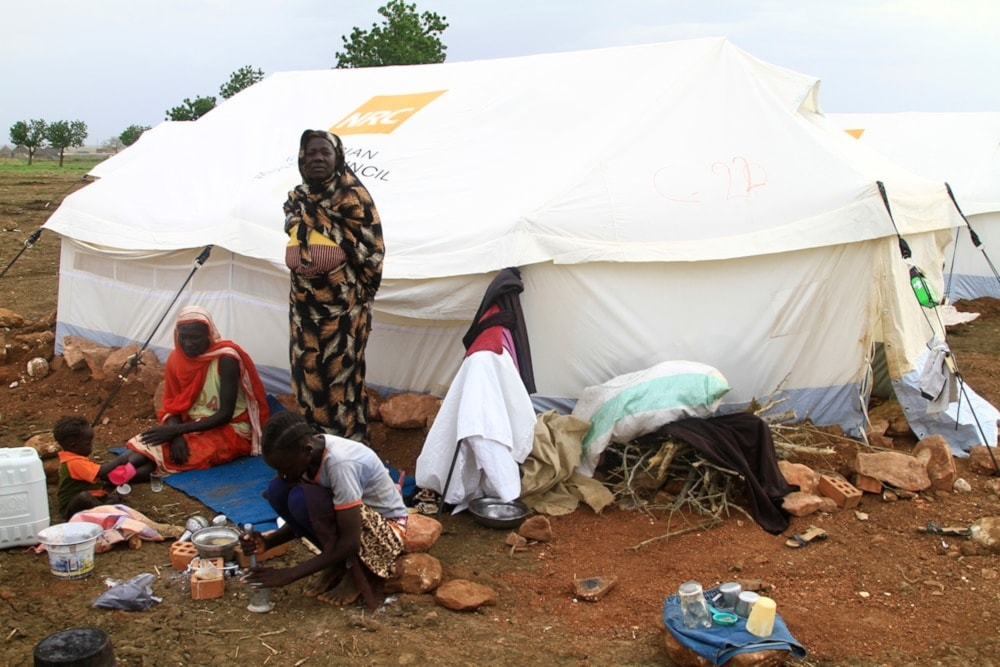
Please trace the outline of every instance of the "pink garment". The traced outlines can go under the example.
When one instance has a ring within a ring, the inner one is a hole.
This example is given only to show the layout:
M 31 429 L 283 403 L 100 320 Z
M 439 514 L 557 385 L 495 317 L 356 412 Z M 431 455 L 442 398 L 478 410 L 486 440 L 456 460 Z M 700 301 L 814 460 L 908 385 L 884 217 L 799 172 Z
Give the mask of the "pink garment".
M 87 522 L 96 524 L 104 529 L 104 533 L 98 537 L 95 547 L 95 553 L 102 553 L 111 549 L 114 544 L 127 540 L 136 535 L 141 539 L 148 541 L 164 541 L 162 535 L 152 527 L 153 522 L 140 512 L 123 504 L 115 505 L 101 505 L 88 510 L 79 512 L 71 518 L 69 522 Z

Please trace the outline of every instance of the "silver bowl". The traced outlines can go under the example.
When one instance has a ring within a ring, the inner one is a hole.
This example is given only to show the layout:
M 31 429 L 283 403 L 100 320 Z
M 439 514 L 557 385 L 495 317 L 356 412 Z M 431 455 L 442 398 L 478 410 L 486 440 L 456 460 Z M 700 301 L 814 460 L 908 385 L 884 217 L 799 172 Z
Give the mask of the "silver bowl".
M 468 509 L 476 521 L 482 525 L 493 528 L 504 529 L 517 528 L 531 514 L 531 510 L 523 503 L 519 501 L 504 502 L 494 497 L 483 497 L 472 501 Z
M 197 550 L 199 557 L 204 558 L 221 558 L 225 561 L 230 561 L 234 559 L 235 549 L 239 541 L 240 534 L 233 528 L 222 526 L 210 526 L 197 530 L 192 534 L 191 539 Z

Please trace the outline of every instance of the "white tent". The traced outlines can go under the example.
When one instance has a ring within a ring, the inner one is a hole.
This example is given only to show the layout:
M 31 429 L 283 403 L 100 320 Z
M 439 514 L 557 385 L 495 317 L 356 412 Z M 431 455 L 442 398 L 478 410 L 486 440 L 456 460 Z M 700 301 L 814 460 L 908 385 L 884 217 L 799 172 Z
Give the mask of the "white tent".
M 818 80 L 758 61 L 722 38 L 682 42 L 437 65 L 278 73 L 237 95 L 197 121 L 151 133 L 108 163 L 101 179 L 69 197 L 45 225 L 63 236 L 57 338 L 71 333 L 114 345 L 147 339 L 206 244 L 216 248 L 179 299 L 212 310 L 223 334 L 244 344 L 261 365 L 271 390 L 287 388 L 287 289 L 281 207 L 287 191 L 299 181 L 295 159 L 298 137 L 304 128 L 329 128 L 344 138 L 349 162 L 371 191 L 383 221 L 387 255 L 368 353 L 368 378 L 375 386 L 444 394 L 462 360 L 461 339 L 495 270 L 521 266 L 526 287 L 521 299 L 532 348 L 539 404 L 578 397 L 584 388 L 673 358 L 700 362 L 719 368 L 733 388 L 723 399 L 730 406 L 778 394 L 801 418 L 862 429 L 873 340 L 886 340 L 892 374 L 908 372 L 934 332 L 912 295 L 896 238 L 897 227 L 934 283 L 941 286 L 941 252 L 960 219 L 942 184 L 925 181 L 888 163 L 827 123 L 817 108 Z M 170 317 L 152 340 L 161 355 L 170 345 Z M 879 192 L 878 180 L 886 184 L 894 223 Z
M 910 112 L 904 113 L 828 114 L 829 119 L 867 145 L 912 171 L 932 180 L 949 183 L 961 209 L 982 246 L 976 247 L 968 228 L 964 226 L 956 230 L 956 241 L 946 250 L 945 295 L 952 301 L 987 296 L 1000 299 L 1000 283 L 996 271 L 1000 264 L 1000 112 L 957 112 L 947 113 Z

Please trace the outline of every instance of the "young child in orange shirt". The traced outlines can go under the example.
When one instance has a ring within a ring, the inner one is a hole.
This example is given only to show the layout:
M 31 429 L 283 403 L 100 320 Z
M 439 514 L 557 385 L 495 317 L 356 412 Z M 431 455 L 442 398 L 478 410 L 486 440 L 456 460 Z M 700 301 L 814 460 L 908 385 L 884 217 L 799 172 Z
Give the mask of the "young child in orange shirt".
M 115 486 L 109 479 L 109 474 L 125 481 L 130 477 L 127 452 L 104 464 L 98 464 L 89 458 L 92 452 L 94 433 L 87 420 L 80 416 L 65 416 L 56 421 L 52 435 L 62 449 L 58 455 L 60 463 L 57 496 L 60 513 L 68 520 L 75 512 L 98 505 L 120 502 L 116 494 L 108 492 Z M 134 467 L 131 472 L 134 476 Z

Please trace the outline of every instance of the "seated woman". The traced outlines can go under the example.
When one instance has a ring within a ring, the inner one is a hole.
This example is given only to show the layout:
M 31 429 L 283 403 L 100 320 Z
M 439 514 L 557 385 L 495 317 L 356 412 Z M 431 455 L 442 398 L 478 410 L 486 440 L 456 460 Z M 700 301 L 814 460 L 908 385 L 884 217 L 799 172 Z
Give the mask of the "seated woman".
M 374 609 L 382 602 L 382 580 L 392 575 L 395 559 L 402 552 L 408 512 L 401 495 L 383 463 L 374 451 L 359 442 L 338 436 L 317 434 L 301 415 L 291 412 L 282 412 L 269 421 L 265 427 L 262 444 L 264 460 L 278 472 L 266 491 L 269 502 L 286 523 L 266 536 L 255 531 L 243 540 L 244 553 L 262 552 L 298 537 L 306 537 L 321 550 L 315 557 L 289 568 L 255 568 L 245 577 L 248 583 L 266 588 L 283 586 L 318 572 L 317 579 L 305 588 L 305 594 L 334 605 L 349 605 L 363 595 L 369 608 Z
M 209 313 L 196 305 L 181 309 L 176 322 L 174 336 L 175 348 L 168 357 L 165 369 L 163 405 L 158 414 L 159 424 L 132 438 L 127 444 L 129 460 L 136 468 L 135 481 L 147 481 L 152 471 L 171 472 L 208 468 L 243 456 L 260 453 L 260 436 L 269 411 L 263 384 L 251 359 L 236 343 L 221 338 Z

